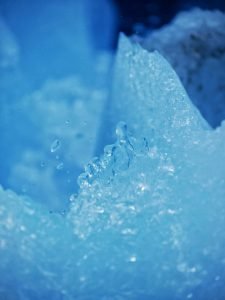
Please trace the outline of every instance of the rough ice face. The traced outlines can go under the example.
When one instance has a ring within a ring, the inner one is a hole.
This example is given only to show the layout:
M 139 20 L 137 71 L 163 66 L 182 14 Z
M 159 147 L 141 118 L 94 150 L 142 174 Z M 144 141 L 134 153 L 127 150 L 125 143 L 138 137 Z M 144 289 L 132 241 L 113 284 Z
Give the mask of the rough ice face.
M 83 242 L 83 252 L 87 257 L 88 275 L 95 278 L 86 282 L 87 286 L 95 295 L 97 287 L 100 299 L 108 290 L 108 297 L 115 295 L 115 290 L 118 297 L 132 299 L 191 299 L 222 299 L 224 291 L 225 270 L 224 263 L 224 252 L 225 240 L 222 228 L 225 224 L 224 211 L 224 202 L 225 190 L 224 186 L 225 170 L 221 163 L 224 159 L 224 125 L 216 131 L 209 130 L 187 96 L 175 73 L 166 61 L 157 53 L 149 53 L 122 38 L 115 70 L 115 80 L 114 101 L 112 105 L 113 116 L 125 118 L 126 123 L 120 122 L 116 130 L 117 142 L 105 148 L 103 156 L 99 159 L 95 158 L 86 168 L 85 173 L 79 176 L 80 194 L 73 204 L 69 217 L 74 227 L 74 232 Z M 102 262 L 100 267 L 95 257 L 101 257 Z
M 206 122 L 201 118 L 199 113 L 195 107 L 191 104 L 185 91 L 178 77 L 166 60 L 165 60 L 157 52 L 149 53 L 136 44 L 132 44 L 127 38 L 121 36 L 118 54 L 116 60 L 113 89 L 113 99 L 110 104 L 109 114 L 109 118 L 114 123 L 111 125 L 114 129 L 116 123 L 122 120 L 129 124 L 130 129 L 138 135 L 151 138 L 152 130 L 156 132 L 157 139 L 170 143 L 170 144 L 176 143 L 177 136 L 191 136 L 193 132 L 203 126 L 207 128 Z
M 185 151 L 185 159 L 182 164 L 171 161 L 170 154 L 135 138 L 123 131 L 123 135 L 118 134 L 118 140 L 113 146 L 105 148 L 105 154 L 99 161 L 95 160 L 88 168 L 87 172 L 80 177 L 81 191 L 79 196 L 74 202 L 70 216 L 73 223 L 75 234 L 83 240 L 83 251 L 89 268 L 86 272 L 87 282 L 87 288 L 94 294 L 98 293 L 100 300 L 107 291 L 109 297 L 115 294 L 122 299 L 148 299 L 152 297 L 156 299 L 190 299 L 223 299 L 225 274 L 224 269 L 224 250 L 225 242 L 223 229 L 224 225 L 224 169 L 220 162 L 224 156 L 224 143 L 220 139 L 225 134 L 224 127 L 219 130 L 199 137 L 199 144 L 193 143 L 192 151 Z M 221 157 L 216 166 L 211 159 Z M 102 258 L 99 266 L 98 258 Z M 121 126 L 116 130 L 121 132 Z
M 142 46 L 150 51 L 157 50 L 169 61 L 179 76 L 190 97 L 193 102 L 199 109 L 208 122 L 214 127 L 218 126 L 225 117 L 225 100 L 224 96 L 225 92 L 224 84 L 225 78 L 224 72 L 225 66 L 225 16 L 222 12 L 216 11 L 203 11 L 199 9 L 192 10 L 194 11 L 180 13 L 171 24 L 161 29 L 154 31 L 142 40 Z
M 54 214 L 49 215 L 45 208 L 35 203 L 30 199 L 19 196 L 11 191 L 4 191 L 1 187 L 0 192 L 0 254 L 1 258 L 0 267 L 0 299 L 63 299 L 71 299 L 69 296 L 70 290 L 69 286 L 71 282 L 67 280 L 64 281 L 68 263 L 71 264 L 71 258 L 74 251 L 71 244 L 72 236 L 63 216 Z

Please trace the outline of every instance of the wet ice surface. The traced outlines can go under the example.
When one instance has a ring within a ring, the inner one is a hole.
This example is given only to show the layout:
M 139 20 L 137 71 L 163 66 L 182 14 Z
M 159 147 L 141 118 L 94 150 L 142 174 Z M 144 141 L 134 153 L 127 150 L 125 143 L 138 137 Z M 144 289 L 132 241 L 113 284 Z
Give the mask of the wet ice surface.
M 216 11 L 202 11 L 199 9 L 194 9 L 193 11 L 180 13 L 170 25 L 153 32 L 142 41 L 143 47 L 150 51 L 157 50 L 169 61 L 178 74 L 192 101 L 199 109 L 208 122 L 214 127 L 218 126 L 225 117 L 225 102 L 224 98 L 225 90 L 224 84 L 225 78 L 225 21 L 223 13 Z
M 102 290 L 105 285 L 108 291 L 108 282 L 116 286 L 119 296 L 134 299 L 152 299 L 183 299 L 187 298 L 204 299 L 221 299 L 224 292 L 224 254 L 223 249 L 225 241 L 223 230 L 224 224 L 224 189 L 225 171 L 221 163 L 224 159 L 224 126 L 215 131 L 210 130 L 190 101 L 177 76 L 167 62 L 157 53 L 149 53 L 122 37 L 115 69 L 115 88 L 112 109 L 117 117 L 127 121 L 119 123 L 116 130 L 117 143 L 105 147 L 103 156 L 86 166 L 86 172 L 78 178 L 81 188 L 79 196 L 72 206 L 69 217 L 74 226 L 74 233 L 89 244 L 94 242 L 95 250 L 89 249 L 98 257 L 104 257 L 104 266 L 98 268 L 99 273 L 107 271 L 103 283 L 101 275 L 99 275 Z M 145 95 L 141 89 L 143 84 L 145 88 Z
M 225 123 L 213 131 L 192 103 L 179 78 L 168 62 L 157 52 L 150 53 L 121 34 L 112 77 L 109 70 L 110 57 L 96 54 L 94 74 L 90 81 L 81 76 L 82 70 L 71 75 L 58 78 L 46 78 L 39 88 L 22 91 L 11 91 L 3 84 L 5 90 L 1 112 L 1 182 L 5 188 L 0 190 L 0 299 L 68 299 L 172 299 L 223 300 L 225 276 L 225 238 L 224 234 L 225 212 L 224 200 L 225 194 Z M 21 88 L 21 75 L 17 62 L 9 75 L 13 79 L 17 73 L 16 87 Z M 208 16 L 212 19 L 218 14 L 198 11 L 199 23 Z M 111 142 L 99 157 L 94 157 L 96 150 L 107 141 Z M 17 39 L 10 34 L 9 45 L 14 45 Z M 0 46 L 0 59 L 8 57 Z M 78 175 L 79 191 L 75 185 L 75 179 Z M 14 93 L 18 93 L 21 97 L 14 99 Z M 224 16 L 219 14 L 218 20 L 224 20 Z M 215 117 L 216 122 L 220 122 L 220 115 Z M 81 172 L 83 164 L 87 164 L 85 170 Z M 9 67 L 5 63 L 4 72 Z M 70 207 L 65 203 L 71 201 Z

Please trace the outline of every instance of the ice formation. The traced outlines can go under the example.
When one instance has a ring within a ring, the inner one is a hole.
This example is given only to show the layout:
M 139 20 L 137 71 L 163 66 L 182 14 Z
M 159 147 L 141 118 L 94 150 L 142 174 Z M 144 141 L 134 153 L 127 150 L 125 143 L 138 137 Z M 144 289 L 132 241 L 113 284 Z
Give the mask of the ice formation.
M 103 158 L 94 160 L 86 168 L 86 172 L 80 176 L 78 180 L 81 188 L 79 196 L 72 206 L 70 218 L 74 225 L 74 233 L 89 244 L 94 241 L 95 247 L 96 257 L 106 257 L 107 264 L 104 270 L 99 269 L 99 277 L 102 283 L 102 271 L 108 274 L 102 285 L 107 287 L 109 282 L 116 287 L 118 295 L 130 299 L 186 299 L 221 299 L 224 291 L 224 251 L 225 240 L 222 228 L 225 224 L 223 199 L 225 195 L 224 181 L 225 171 L 221 163 L 224 159 L 224 126 L 215 131 L 210 130 L 187 96 L 176 74 L 165 60 L 157 53 L 149 53 L 137 45 L 133 45 L 122 36 L 115 71 L 115 87 L 112 110 L 116 117 L 127 122 L 120 122 L 116 130 L 117 142 L 105 148 Z
M 126 299 L 223 300 L 225 292 L 225 238 L 223 230 L 225 223 L 225 168 L 223 163 L 225 156 L 225 122 L 215 130 L 211 128 L 190 100 L 190 90 L 185 91 L 179 70 L 184 70 L 182 66 L 172 68 L 173 62 L 168 53 L 167 61 L 159 52 L 150 52 L 121 35 L 113 69 L 112 84 L 109 88 L 110 58 L 100 54 L 98 49 L 110 47 L 110 33 L 105 32 L 105 37 L 95 41 L 95 46 L 90 42 L 82 46 L 94 49 L 90 55 L 95 65 L 85 78 L 77 57 L 77 67 L 71 73 L 63 69 L 60 77 L 48 76 L 49 70 L 39 70 L 44 77 L 39 88 L 39 75 L 35 73 L 32 82 L 27 83 L 26 72 L 31 72 L 31 64 L 24 74 L 17 61 L 5 78 L 16 78 L 16 89 L 12 92 L 3 80 L 0 89 L 4 91 L 1 106 L 1 171 L 0 208 L 0 299 L 21 300 L 29 299 L 80 300 Z M 206 21 L 209 33 L 214 32 L 212 26 L 224 23 L 224 15 L 217 12 L 211 13 L 198 10 L 180 17 L 180 24 L 185 27 L 174 36 L 185 34 L 190 19 L 199 17 L 193 25 L 195 29 Z M 19 51 L 14 53 L 21 61 L 20 41 L 5 26 L 4 31 L 5 41 L 9 41 L 9 48 L 13 46 Z M 85 170 L 78 178 L 79 192 L 73 182 L 83 166 L 106 141 L 110 142 L 100 157 L 95 157 L 86 165 Z M 87 34 L 82 30 L 84 14 L 78 12 L 79 36 Z M 162 54 L 167 45 L 161 48 L 161 33 L 156 32 L 159 40 L 157 47 Z M 9 57 L 0 45 L 0 62 Z M 106 1 L 99 1 L 108 15 L 110 9 Z M 112 26 L 114 13 L 104 21 Z M 220 47 L 220 41 L 216 32 L 214 47 Z M 143 43 L 145 48 L 152 50 L 148 43 L 152 36 Z M 208 58 L 205 71 L 201 69 L 198 74 L 207 75 Z M 56 1 L 55 11 L 60 11 L 60 2 Z M 170 28 L 176 24 L 163 29 L 170 37 Z M 221 82 L 221 68 L 218 69 L 217 79 Z M 71 202 L 70 209 L 65 203 L 65 196 Z M 216 58 L 223 64 L 224 56 Z M 102 23 L 93 16 L 98 25 Z M 220 117 L 216 116 L 213 120 L 219 121 Z M 72 6 L 83 2 L 76 1 Z M 214 91 L 214 86 L 208 93 Z M 40 19 L 45 20 L 43 14 Z
M 150 51 L 157 50 L 169 61 L 179 76 L 182 82 L 194 104 L 198 107 L 206 120 L 214 127 L 218 126 L 225 117 L 225 101 L 224 97 L 225 91 L 224 85 L 225 77 L 224 68 L 225 70 L 225 21 L 224 14 L 219 11 L 203 11 L 199 9 L 195 9 L 192 11 L 180 13 L 171 24 L 153 32 L 141 42 L 144 47 Z

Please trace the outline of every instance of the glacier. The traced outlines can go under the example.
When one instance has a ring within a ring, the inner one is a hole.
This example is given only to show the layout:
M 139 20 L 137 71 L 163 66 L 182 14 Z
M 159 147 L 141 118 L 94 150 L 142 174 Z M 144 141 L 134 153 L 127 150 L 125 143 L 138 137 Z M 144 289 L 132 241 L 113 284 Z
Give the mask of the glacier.
M 86 1 L 68 1 L 68 7 L 63 7 L 61 1 L 51 2 L 45 6 L 41 0 L 39 6 L 46 9 L 35 12 L 33 24 L 37 37 L 41 37 L 40 21 L 48 20 L 43 45 L 46 49 L 65 37 L 63 48 L 67 59 L 63 68 L 61 60 L 56 64 L 59 53 L 52 51 L 52 57 L 46 70 L 39 68 L 33 72 L 37 63 L 48 64 L 48 57 L 44 53 L 39 62 L 33 59 L 38 52 L 28 53 L 37 42 L 30 35 L 25 46 L 21 28 L 15 29 L 19 22 L 19 11 L 11 9 L 10 2 L 3 4 L 3 11 L 7 12 L 0 20 L 0 32 L 5 41 L 0 46 L 0 87 L 2 97 L 0 115 L 1 148 L 0 193 L 0 299 L 14 300 L 37 299 L 72 300 L 119 299 L 170 299 L 223 300 L 225 293 L 225 236 L 223 230 L 225 223 L 225 168 L 223 163 L 225 158 L 225 124 L 222 113 L 217 107 L 224 107 L 224 91 L 216 88 L 223 82 L 224 55 L 221 50 L 213 63 L 215 80 L 207 85 L 212 58 L 201 54 L 197 59 L 205 59 L 205 68 L 197 69 L 193 77 L 203 81 L 207 78 L 206 93 L 196 93 L 195 85 L 187 85 L 185 63 L 196 62 L 196 58 L 191 51 L 190 33 L 194 32 L 206 49 L 223 49 L 223 27 L 217 26 L 224 23 L 225 18 L 223 13 L 197 10 L 179 14 L 173 23 L 151 33 L 145 38 L 128 38 L 120 33 L 118 49 L 114 56 L 110 50 L 116 23 L 116 11 L 109 1 L 99 0 L 95 3 Z M 61 11 L 64 26 L 59 34 L 53 25 Z M 23 16 L 29 16 L 29 9 L 36 8 L 35 4 L 25 1 Z M 78 12 L 75 24 L 66 16 L 69 10 Z M 181 37 L 190 49 L 183 53 L 178 44 Z M 76 30 L 79 48 L 71 46 L 72 37 Z M 98 13 L 98 6 L 105 12 L 103 20 Z M 207 33 L 212 34 L 214 43 L 206 39 Z M 47 19 L 54 6 L 55 14 Z M 49 30 L 52 34 L 51 42 L 48 41 Z M 211 99 L 215 94 L 216 100 L 214 104 Z M 57 66 L 59 73 L 53 71 Z M 200 34 L 204 28 L 205 35 Z

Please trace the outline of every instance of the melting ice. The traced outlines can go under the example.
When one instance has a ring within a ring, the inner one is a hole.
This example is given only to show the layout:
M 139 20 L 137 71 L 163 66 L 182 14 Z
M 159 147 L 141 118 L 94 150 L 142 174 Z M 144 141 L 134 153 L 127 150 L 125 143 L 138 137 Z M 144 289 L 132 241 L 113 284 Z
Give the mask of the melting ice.
M 39 87 L 26 88 L 27 79 L 17 62 L 20 56 L 19 43 L 4 21 L 0 25 L 0 32 L 4 32 L 4 46 L 0 46 L 1 87 L 3 98 L 1 106 L 1 182 L 4 187 L 0 191 L 0 299 L 148 299 L 172 299 L 223 300 L 225 292 L 225 236 L 223 230 L 225 223 L 225 165 L 225 127 L 224 122 L 214 131 L 203 118 L 203 114 L 212 126 L 218 125 L 222 119 L 221 114 L 211 114 L 209 108 L 212 104 L 210 97 L 215 91 L 216 105 L 225 108 L 221 90 L 213 83 L 207 89 L 207 103 L 204 107 L 204 93 L 198 93 L 192 100 L 200 108 L 201 114 L 188 97 L 195 94 L 196 88 L 180 74 L 186 74 L 182 62 L 192 62 L 198 64 L 200 58 L 206 60 L 206 68 L 200 67 L 193 76 L 201 75 L 201 80 L 207 77 L 211 59 L 201 53 L 194 57 L 185 51 L 173 58 L 169 49 L 179 45 L 179 35 L 192 50 L 189 26 L 194 28 L 197 46 L 204 44 L 210 49 L 211 41 L 203 36 L 200 45 L 198 40 L 204 24 L 205 36 L 212 35 L 216 42 L 212 51 L 220 49 L 219 54 L 212 63 L 222 67 L 215 68 L 216 84 L 221 83 L 224 75 L 221 70 L 224 62 L 224 44 L 222 24 L 225 18 L 222 13 L 197 10 L 178 16 L 177 21 L 143 40 L 144 49 L 121 34 L 113 69 L 112 84 L 109 88 L 110 60 L 108 55 L 95 54 L 96 65 L 92 80 L 87 82 L 78 67 L 73 74 L 52 79 L 48 74 Z M 105 143 L 102 156 L 94 157 L 95 152 Z M 8 59 L 13 52 L 15 59 L 9 72 Z M 61 209 L 65 198 L 71 202 L 69 209 Z M 9 89 L 11 78 L 16 85 L 16 92 Z M 80 173 L 78 180 L 79 189 L 76 195 L 75 177 Z M 109 12 L 108 2 L 100 1 L 105 9 Z M 87 37 L 82 25 L 78 32 Z M 40 79 L 36 73 L 33 79 L 37 84 Z M 110 33 L 105 32 L 107 42 L 108 46 Z M 171 35 L 178 38 L 171 43 Z M 113 15 L 109 22 L 112 26 Z M 154 49 L 160 52 L 149 52 Z M 81 171 L 85 163 L 85 171 Z

